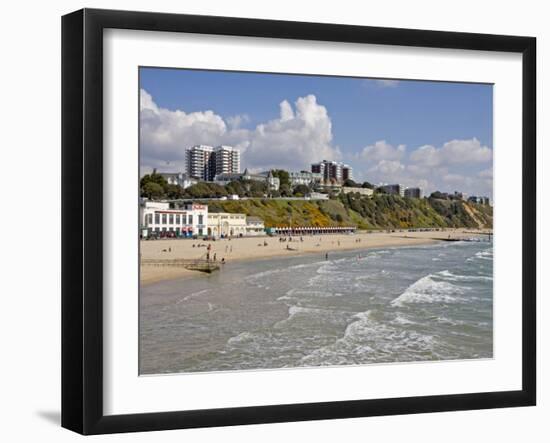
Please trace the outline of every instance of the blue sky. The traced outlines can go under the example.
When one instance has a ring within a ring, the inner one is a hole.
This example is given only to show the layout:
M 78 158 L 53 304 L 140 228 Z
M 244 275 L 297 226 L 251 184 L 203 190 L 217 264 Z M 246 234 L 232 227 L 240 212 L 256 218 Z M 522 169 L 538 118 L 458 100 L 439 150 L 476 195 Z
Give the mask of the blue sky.
M 310 162 L 328 158 L 344 161 L 352 166 L 356 180 L 367 180 L 375 183 L 399 181 L 408 186 L 418 185 L 429 191 L 436 189 L 449 191 L 462 190 L 471 194 L 492 194 L 492 85 L 422 81 L 388 81 L 371 79 L 150 68 L 140 68 L 142 169 L 182 169 L 183 150 L 187 144 L 230 144 L 241 148 L 243 165 L 255 169 L 282 167 L 289 169 L 309 169 Z

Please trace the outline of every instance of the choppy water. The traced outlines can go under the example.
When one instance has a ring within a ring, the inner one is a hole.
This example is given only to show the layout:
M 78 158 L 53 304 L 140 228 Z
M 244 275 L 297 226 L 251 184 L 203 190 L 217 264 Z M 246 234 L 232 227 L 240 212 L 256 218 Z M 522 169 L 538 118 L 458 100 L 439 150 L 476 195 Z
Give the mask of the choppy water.
M 485 242 L 456 242 L 423 246 L 334 253 L 325 262 L 324 255 L 264 260 L 238 264 L 227 264 L 222 272 L 196 279 L 165 282 L 142 288 L 140 304 L 140 368 L 141 374 L 230 370 L 437 360 L 491 358 L 493 351 L 493 265 L 492 244 Z

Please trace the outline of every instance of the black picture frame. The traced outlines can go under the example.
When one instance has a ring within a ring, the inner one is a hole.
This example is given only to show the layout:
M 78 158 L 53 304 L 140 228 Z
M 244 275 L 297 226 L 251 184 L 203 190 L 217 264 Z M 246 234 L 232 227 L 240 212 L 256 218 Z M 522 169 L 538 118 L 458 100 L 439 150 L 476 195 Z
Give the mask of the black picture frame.
M 84 9 L 63 16 L 62 21 L 62 426 L 82 434 L 95 434 L 326 419 L 510 407 L 535 405 L 536 401 L 536 38 L 432 31 L 190 15 Z M 103 415 L 103 302 L 102 298 L 103 236 L 102 164 L 103 156 L 103 31 L 108 28 L 307 40 L 506 52 L 522 54 L 523 77 L 522 118 L 523 197 L 522 216 L 522 390 L 513 391 L 313 403 L 118 415 Z

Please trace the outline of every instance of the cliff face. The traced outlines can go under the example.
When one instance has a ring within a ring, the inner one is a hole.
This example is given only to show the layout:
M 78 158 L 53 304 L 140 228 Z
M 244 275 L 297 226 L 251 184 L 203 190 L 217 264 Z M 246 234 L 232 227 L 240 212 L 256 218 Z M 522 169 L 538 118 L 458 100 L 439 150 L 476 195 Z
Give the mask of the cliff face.
M 316 226 L 353 225 L 361 229 L 372 229 L 438 227 L 492 228 L 493 207 L 486 205 L 482 205 L 456 200 L 428 199 L 407 199 L 392 195 L 377 195 L 373 197 L 366 197 L 355 194 L 347 194 L 332 200 L 321 201 L 254 199 L 234 201 L 224 201 L 208 202 L 210 212 L 220 211 L 245 214 L 262 218 L 266 227 L 281 225 L 309 225 Z

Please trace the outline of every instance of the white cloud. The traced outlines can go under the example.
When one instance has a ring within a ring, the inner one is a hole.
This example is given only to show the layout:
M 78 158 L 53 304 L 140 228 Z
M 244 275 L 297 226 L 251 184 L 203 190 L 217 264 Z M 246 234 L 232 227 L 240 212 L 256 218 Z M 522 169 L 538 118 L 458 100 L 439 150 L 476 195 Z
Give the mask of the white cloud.
M 284 100 L 284 101 L 280 103 L 280 115 L 281 121 L 288 121 L 293 119 L 294 118 L 294 114 L 293 110 L 291 106 L 287 100 Z
M 377 142 L 364 148 L 350 160 L 355 168 L 354 173 L 358 180 L 366 180 L 373 183 L 400 183 L 406 186 L 420 186 L 427 194 L 436 190 L 452 192 L 456 190 L 472 194 L 492 195 L 492 150 L 480 143 L 476 138 L 466 140 L 452 140 L 445 143 L 439 148 L 431 145 L 425 145 L 415 149 L 408 155 L 405 145 L 392 145 L 383 140 Z
M 477 174 L 479 178 L 491 179 L 492 181 L 493 175 L 493 170 L 492 168 L 488 168 L 481 171 Z
M 377 172 L 383 174 L 387 176 L 393 177 L 397 174 L 405 170 L 405 166 L 400 162 L 396 160 L 382 160 L 378 162 L 379 163 L 368 171 L 372 172 Z
M 175 167 L 183 163 L 185 154 L 184 147 L 199 143 L 210 144 L 219 142 L 227 132 L 227 126 L 222 118 L 210 111 L 187 113 L 179 110 L 173 111 L 158 107 L 151 96 L 145 91 L 141 89 L 140 104 L 140 134 L 141 162 L 143 166 L 156 167 L 162 167 L 168 162 Z
M 453 185 L 464 185 L 470 178 L 460 174 L 456 174 L 450 173 L 449 174 L 445 174 L 442 178 L 444 182 Z
M 482 146 L 480 142 L 475 138 L 464 140 L 452 140 L 445 143 L 441 148 L 437 148 L 431 145 L 426 145 L 422 146 L 410 154 L 410 160 L 414 163 L 430 167 L 441 165 L 487 163 L 492 161 L 492 150 L 486 146 Z
M 159 107 L 147 91 L 141 89 L 140 106 L 142 164 L 145 169 L 166 166 L 166 162 L 170 160 L 170 170 L 183 169 L 185 148 L 197 144 L 217 145 L 222 144 L 232 145 L 241 149 L 243 166 L 255 169 L 262 169 L 272 167 L 281 167 L 291 169 L 308 169 L 310 163 L 324 159 L 339 159 L 341 155 L 339 148 L 332 144 L 332 122 L 325 107 L 317 103 L 316 97 L 312 95 L 298 98 L 293 107 L 287 100 L 281 101 L 279 118 L 259 124 L 253 129 L 241 129 L 244 116 L 234 116 L 224 119 L 210 110 L 201 112 L 186 113 L 180 110 L 170 110 Z
M 227 117 L 226 121 L 227 121 L 228 126 L 232 129 L 236 129 L 240 128 L 242 124 L 247 123 L 250 121 L 250 117 L 246 114 L 238 114 L 238 115 Z
M 380 140 L 371 145 L 365 146 L 359 155 L 359 157 L 366 161 L 394 160 L 398 160 L 402 158 L 406 150 L 406 146 L 402 144 L 395 147 L 388 143 L 384 140 Z

